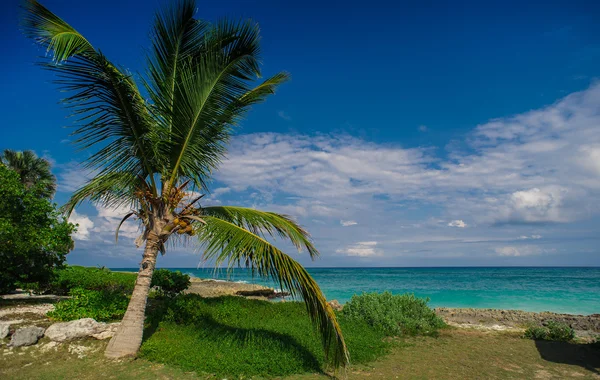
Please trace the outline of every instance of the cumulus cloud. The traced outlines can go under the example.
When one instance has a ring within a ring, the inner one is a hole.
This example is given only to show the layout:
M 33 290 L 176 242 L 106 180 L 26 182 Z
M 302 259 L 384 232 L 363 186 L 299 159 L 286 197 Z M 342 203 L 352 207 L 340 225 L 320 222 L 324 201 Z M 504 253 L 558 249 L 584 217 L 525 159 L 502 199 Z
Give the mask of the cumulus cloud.
M 454 220 L 450 222 L 449 221 L 448 226 L 452 227 L 463 228 L 467 227 L 467 224 L 462 220 Z
M 336 250 L 337 253 L 344 254 L 349 256 L 368 257 L 377 256 L 381 254 L 380 250 L 376 250 L 377 242 L 375 241 L 366 241 L 362 242 L 358 242 L 341 249 Z
M 420 125 L 418 128 L 419 131 L 421 132 L 425 132 L 429 131 L 429 128 L 425 125 Z
M 340 224 L 345 227 L 356 225 L 359 224 L 355 221 L 351 220 L 340 220 Z
M 80 215 L 74 210 L 69 217 L 69 222 L 77 225 L 77 229 L 73 236 L 73 240 L 89 240 L 91 231 L 94 227 L 94 222 L 90 218 L 85 215 Z
M 468 149 L 451 148 L 446 158 L 435 154 L 435 150 L 426 147 L 408 148 L 386 144 L 377 144 L 349 136 L 318 135 L 314 136 L 267 133 L 241 136 L 234 141 L 228 158 L 217 178 L 236 191 L 251 189 L 269 191 L 330 205 L 335 209 L 345 208 L 368 209 L 381 198 L 388 202 L 417 202 L 438 205 L 450 216 L 460 213 L 467 214 L 478 223 L 561 223 L 584 219 L 600 213 L 600 175 L 597 156 L 600 152 L 600 115 L 597 111 L 600 100 L 600 83 L 584 91 L 570 95 L 545 108 L 502 119 L 496 119 L 476 127 L 465 142 Z

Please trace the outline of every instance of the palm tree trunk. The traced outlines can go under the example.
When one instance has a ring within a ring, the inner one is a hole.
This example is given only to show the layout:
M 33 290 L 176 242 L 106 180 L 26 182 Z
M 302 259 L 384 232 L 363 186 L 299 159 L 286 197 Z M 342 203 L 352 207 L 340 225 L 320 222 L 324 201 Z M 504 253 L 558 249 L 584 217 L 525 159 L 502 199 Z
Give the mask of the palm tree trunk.
M 151 230 L 148 235 L 145 249 L 135 285 L 127 310 L 121 323 L 116 333 L 111 339 L 105 352 L 105 356 L 109 358 L 119 358 L 136 355 L 140 347 L 142 342 L 145 314 L 145 310 L 153 273 L 155 268 L 160 241 L 158 235 Z

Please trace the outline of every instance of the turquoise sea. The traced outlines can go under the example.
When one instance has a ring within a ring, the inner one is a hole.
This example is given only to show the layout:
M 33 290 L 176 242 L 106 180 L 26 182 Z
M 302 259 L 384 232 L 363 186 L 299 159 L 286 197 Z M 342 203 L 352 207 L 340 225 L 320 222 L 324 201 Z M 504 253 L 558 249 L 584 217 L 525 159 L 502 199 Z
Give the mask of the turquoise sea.
M 353 294 L 386 290 L 396 293 L 413 293 L 420 297 L 430 297 L 430 306 L 512 309 L 531 311 L 547 311 L 576 314 L 593 314 L 600 313 L 600 268 L 556 267 L 473 267 L 457 268 L 308 268 L 309 272 L 318 283 L 328 299 L 336 299 L 342 303 L 348 301 Z M 168 268 L 201 278 L 210 278 L 263 284 L 277 288 L 276 284 L 253 276 L 249 270 L 237 269 L 230 273 L 223 269 L 212 269 Z M 136 271 L 131 268 L 114 269 Z

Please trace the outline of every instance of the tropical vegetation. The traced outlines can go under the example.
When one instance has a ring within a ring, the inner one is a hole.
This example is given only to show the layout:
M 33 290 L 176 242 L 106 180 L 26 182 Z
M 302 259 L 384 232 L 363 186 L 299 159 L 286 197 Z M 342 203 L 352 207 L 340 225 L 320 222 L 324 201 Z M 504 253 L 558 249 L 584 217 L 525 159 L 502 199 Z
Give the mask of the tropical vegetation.
M 20 182 L 29 190 L 35 188 L 35 190 L 41 197 L 52 198 L 56 190 L 56 179 L 51 170 L 50 162 L 46 159 L 39 157 L 31 150 L 21 151 L 16 151 L 9 149 L 5 149 L 0 157 L 0 162 L 5 166 L 18 174 Z
M 350 301 L 346 303 L 342 312 L 344 316 L 350 319 L 361 320 L 373 327 L 380 330 L 388 336 L 423 335 L 435 334 L 441 328 L 445 326 L 444 322 L 427 304 L 430 299 L 417 297 L 412 294 L 401 294 L 395 295 L 387 291 L 382 293 L 365 293 L 353 296 Z
M 304 268 L 272 243 L 271 238 L 288 238 L 299 250 L 305 249 L 313 260 L 319 254 L 306 231 L 287 216 L 240 207 L 223 206 L 207 207 L 200 202 L 214 173 L 224 157 L 231 134 L 251 106 L 263 101 L 288 79 L 287 73 L 279 73 L 261 81 L 259 29 L 255 22 L 222 20 L 212 24 L 195 18 L 196 5 L 194 0 L 179 0 L 156 14 L 152 31 L 146 73 L 135 75 L 114 64 L 84 36 L 35 0 L 26 1 L 23 23 L 24 33 L 48 51 L 48 60 L 41 63 L 57 75 L 57 83 L 70 95 L 62 101 L 76 115 L 75 145 L 91 152 L 84 165 L 95 176 L 74 194 L 66 206 L 68 213 L 85 200 L 107 207 L 126 206 L 132 210 L 123 218 L 136 217 L 144 230 L 136 244 L 145 246 L 136 283 L 126 312 L 119 329 L 108 345 L 106 356 L 116 358 L 136 354 L 141 344 L 147 298 L 158 253 L 166 253 L 168 246 L 195 240 L 203 247 L 204 259 L 218 265 L 250 267 L 259 275 L 272 277 L 295 296 L 301 297 L 311 319 L 320 333 L 325 355 L 335 367 L 345 366 L 349 360 L 345 342 L 335 315 L 318 286 Z
M 61 267 L 64 263 L 67 255 L 73 247 L 71 235 L 76 227 L 64 219 L 51 202 L 45 196 L 49 185 L 43 182 L 28 184 L 18 172 L 0 163 L 0 294 L 4 294 L 17 288 L 39 283 L 46 284 L 51 281 L 55 268 Z

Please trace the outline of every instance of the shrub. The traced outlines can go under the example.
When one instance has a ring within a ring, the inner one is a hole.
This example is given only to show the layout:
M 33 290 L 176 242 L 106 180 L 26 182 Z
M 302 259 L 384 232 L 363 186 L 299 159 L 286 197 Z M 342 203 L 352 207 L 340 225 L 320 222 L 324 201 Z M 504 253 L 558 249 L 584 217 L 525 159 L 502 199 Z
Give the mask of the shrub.
M 388 336 L 427 334 L 435 333 L 440 328 L 445 326 L 443 320 L 437 316 L 433 310 L 427 306 L 429 299 L 416 298 L 413 294 L 394 295 L 388 291 L 381 293 L 364 293 L 360 295 L 354 295 L 350 301 L 345 305 L 342 313 L 345 317 L 356 320 L 362 320 L 371 326 L 381 330 Z
M 284 302 L 278 303 L 246 299 L 234 296 L 206 299 L 194 294 L 187 294 L 163 301 L 162 306 L 149 310 L 147 322 L 150 327 L 146 331 L 147 338 L 141 348 L 141 355 L 147 359 L 203 374 L 209 373 L 219 377 L 237 378 L 241 376 L 245 378 L 282 376 L 310 372 L 320 372 L 325 364 L 320 338 L 312 326 L 303 304 L 299 302 Z M 385 353 L 390 345 L 381 331 L 372 328 L 362 321 L 349 320 L 340 315 L 340 322 L 353 364 L 365 363 L 376 359 Z
M 182 292 L 188 288 L 190 284 L 190 276 L 186 274 L 183 274 L 179 271 L 171 271 L 167 269 L 158 269 L 153 274 L 151 286 L 154 287 L 158 287 L 161 294 L 167 296 L 172 297 Z
M 528 339 L 539 340 L 546 340 L 548 336 L 548 330 L 546 327 L 542 326 L 530 326 L 525 330 L 524 337 Z
M 83 318 L 92 318 L 98 321 L 109 321 L 121 319 L 125 313 L 129 301 L 127 296 L 123 292 L 112 290 L 103 290 L 99 291 L 76 288 L 71 290 L 70 294 L 72 298 L 60 301 L 55 305 L 55 309 L 47 314 L 51 318 L 62 321 L 68 321 Z
M 531 326 L 527 328 L 524 334 L 525 338 L 536 340 L 567 341 L 573 340 L 575 337 L 575 333 L 573 329 L 568 325 L 564 323 L 560 322 L 553 321 L 549 321 L 545 326 Z
M 61 295 L 67 294 L 73 289 L 78 288 L 88 290 L 116 292 L 131 293 L 135 284 L 136 278 L 136 273 L 127 273 L 113 272 L 105 268 L 70 266 L 64 269 L 57 270 L 55 278 L 51 283 L 48 292 Z
M 0 163 L 0 295 L 14 290 L 18 286 L 28 286 L 33 283 L 47 284 L 51 279 L 54 268 L 61 267 L 65 261 L 66 256 L 73 247 L 73 241 L 70 236 L 76 227 L 64 219 L 49 200 L 41 196 L 38 184 L 28 188 L 20 180 L 19 174 Z

